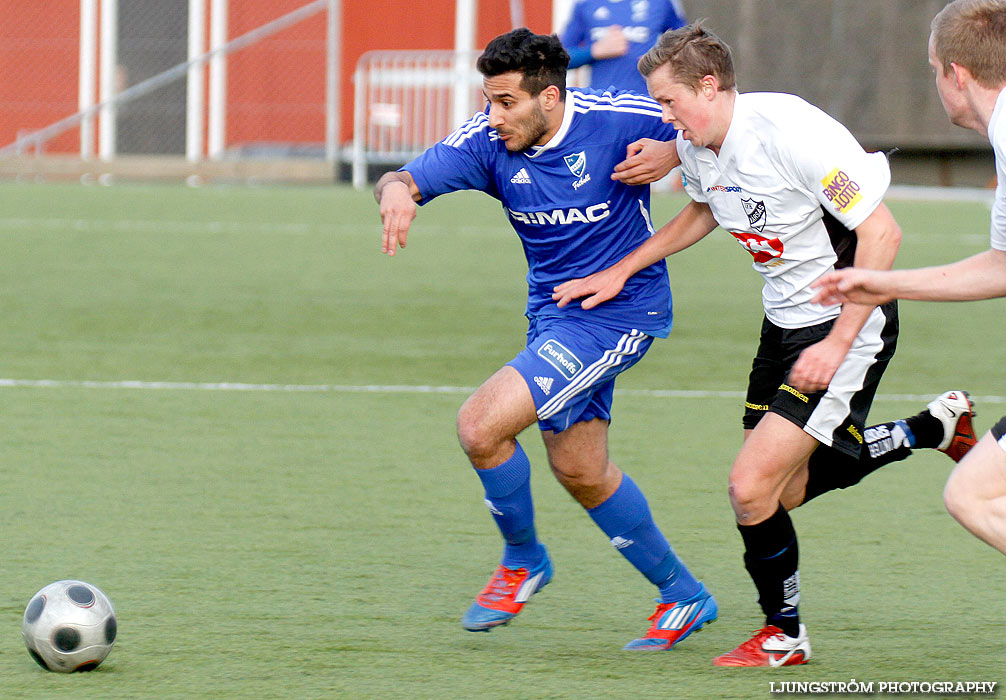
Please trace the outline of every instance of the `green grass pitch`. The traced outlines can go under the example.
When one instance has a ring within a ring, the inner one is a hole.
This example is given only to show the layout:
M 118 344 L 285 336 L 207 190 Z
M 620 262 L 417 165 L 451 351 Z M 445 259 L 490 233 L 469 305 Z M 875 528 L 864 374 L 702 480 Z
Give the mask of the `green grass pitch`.
M 709 662 L 761 625 L 726 495 L 726 475 L 741 438 L 740 397 L 761 320 L 758 278 L 747 255 L 722 231 L 669 261 L 677 317 L 674 333 L 620 380 L 611 435 L 612 458 L 639 482 L 676 551 L 720 600 L 720 620 L 667 654 L 628 654 L 620 647 L 645 629 L 654 592 L 552 479 L 533 428 L 521 438 L 533 462 L 539 532 L 553 553 L 557 576 L 512 625 L 483 635 L 462 631 L 459 618 L 498 560 L 500 541 L 454 435 L 454 414 L 468 391 L 523 347 L 524 264 L 518 242 L 495 201 L 474 193 L 444 197 L 421 210 L 405 249 L 392 260 L 380 255 L 380 226 L 372 196 L 344 188 L 94 187 L 12 184 L 0 185 L 0 378 L 14 380 L 0 387 L 0 536 L 0 693 L 7 698 L 381 698 L 769 698 L 773 681 L 1003 681 L 1005 596 L 1002 557 L 961 529 L 942 509 L 941 491 L 952 464 L 927 450 L 794 513 L 801 540 L 802 606 L 815 653 L 810 665 L 789 669 L 716 669 Z M 877 421 L 910 414 L 946 388 L 964 388 L 976 396 L 982 432 L 1006 412 L 1006 330 L 1002 300 L 964 305 L 903 303 L 901 345 L 870 416 Z M 67 676 L 42 672 L 26 654 L 19 632 L 24 605 L 39 587 L 59 578 L 82 578 L 103 588 L 118 609 L 119 639 L 108 660 L 92 674 Z M 980 204 L 891 201 L 905 234 L 898 266 L 940 263 L 988 248 L 988 208 Z M 679 195 L 655 196 L 654 219 L 661 224 L 684 203 Z

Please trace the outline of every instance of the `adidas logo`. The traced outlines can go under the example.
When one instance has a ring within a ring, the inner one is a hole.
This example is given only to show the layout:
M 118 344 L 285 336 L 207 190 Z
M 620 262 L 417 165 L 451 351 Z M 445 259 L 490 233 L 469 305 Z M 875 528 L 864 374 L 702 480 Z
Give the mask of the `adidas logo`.
M 510 182 L 514 184 L 531 184 L 531 179 L 525 168 L 522 167 L 511 179 Z
M 499 516 L 503 516 L 504 515 L 502 511 L 498 509 L 492 501 L 488 499 L 483 499 L 486 505 L 492 514 Z
M 634 540 L 624 538 L 620 536 L 616 536 L 610 540 L 612 545 L 619 550 L 634 544 Z
M 554 379 L 553 377 L 545 377 L 535 376 L 534 381 L 541 389 L 547 396 L 550 395 L 550 390 L 553 383 Z

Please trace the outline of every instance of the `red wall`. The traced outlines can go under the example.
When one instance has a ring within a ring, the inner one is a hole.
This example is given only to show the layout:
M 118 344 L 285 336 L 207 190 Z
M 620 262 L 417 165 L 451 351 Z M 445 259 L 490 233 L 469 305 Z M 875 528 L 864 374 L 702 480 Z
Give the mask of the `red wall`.
M 325 78 L 327 13 L 321 12 L 231 55 L 228 59 L 228 83 L 226 141 L 228 145 L 252 142 L 283 142 L 314 141 L 323 144 L 325 132 Z M 264 1 L 235 0 L 230 3 L 228 39 L 233 39 L 305 5 L 307 0 L 272 0 Z
M 227 145 L 255 142 L 323 142 L 324 134 L 326 18 L 324 11 L 228 57 Z M 19 132 L 40 129 L 78 111 L 79 0 L 0 0 L 0 147 L 15 140 Z M 341 56 L 341 142 L 352 138 L 352 76 L 357 60 L 366 51 L 376 49 L 453 49 L 455 0 L 343 0 Z M 232 39 L 306 4 L 307 0 L 231 0 L 228 39 Z M 476 46 L 484 46 L 491 38 L 510 29 L 509 0 L 479 0 Z M 551 29 L 551 0 L 525 0 L 525 21 L 532 30 L 543 34 Z M 79 152 L 79 130 L 73 129 L 47 144 L 46 152 Z
M 352 77 L 357 61 L 365 51 L 380 49 L 454 49 L 455 4 L 454 0 L 343 0 L 342 94 L 341 107 L 342 141 L 348 141 L 352 136 L 353 104 L 353 88 Z M 482 47 L 495 36 L 511 29 L 509 0 L 480 0 L 476 28 L 476 46 Z M 550 32 L 551 28 L 552 0 L 525 0 L 525 21 L 531 30 L 540 33 Z
M 34 131 L 75 113 L 78 105 L 79 39 L 79 0 L 49 0 L 45 3 L 21 0 L 0 0 L 0 132 L 0 147 L 16 140 L 21 132 Z M 75 129 L 49 142 L 44 149 L 48 152 L 79 151 L 79 129 Z

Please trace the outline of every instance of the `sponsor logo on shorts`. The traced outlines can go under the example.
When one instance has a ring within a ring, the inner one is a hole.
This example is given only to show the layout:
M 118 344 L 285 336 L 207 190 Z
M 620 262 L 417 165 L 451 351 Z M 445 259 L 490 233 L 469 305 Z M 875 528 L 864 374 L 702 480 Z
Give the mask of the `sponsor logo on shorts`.
M 864 440 L 862 435 L 855 425 L 850 424 L 846 430 L 856 439 L 859 444 L 863 444 Z
M 742 188 L 735 186 L 730 186 L 718 185 L 705 188 L 707 193 L 714 192 L 725 192 L 738 193 L 742 192 Z
M 792 387 L 786 384 L 782 384 L 779 388 L 780 390 L 785 391 L 791 394 L 800 400 L 805 403 L 809 403 L 809 398 L 805 395 Z
M 578 374 L 583 366 L 579 359 L 568 349 L 553 339 L 544 342 L 538 350 L 538 355 L 544 359 L 561 372 L 568 381 Z
M 823 193 L 827 199 L 839 213 L 845 213 L 852 209 L 862 198 L 860 191 L 860 186 L 843 171 L 836 167 L 820 182 L 824 187 Z
M 533 379 L 534 383 L 541 389 L 546 396 L 549 395 L 554 379 L 553 377 L 547 377 L 535 376 Z

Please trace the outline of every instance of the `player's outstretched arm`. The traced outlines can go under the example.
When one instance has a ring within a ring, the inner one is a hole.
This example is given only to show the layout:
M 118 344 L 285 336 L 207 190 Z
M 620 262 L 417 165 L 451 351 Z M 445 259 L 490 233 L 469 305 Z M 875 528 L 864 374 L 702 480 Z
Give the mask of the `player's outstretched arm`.
M 639 185 L 652 183 L 667 175 L 671 169 L 680 165 L 680 160 L 675 142 L 644 138 L 633 142 L 627 146 L 626 158 L 615 166 L 611 179 L 630 185 Z
M 692 201 L 673 219 L 637 248 L 610 267 L 587 277 L 568 281 L 555 287 L 552 296 L 558 307 L 563 307 L 575 299 L 582 298 L 581 307 L 588 310 L 616 296 L 622 289 L 626 281 L 635 273 L 670 255 L 688 247 L 707 235 L 715 228 L 717 224 L 707 204 Z
M 416 215 L 417 206 L 416 202 L 420 200 L 421 196 L 413 178 L 407 171 L 386 172 L 376 183 L 374 189 L 374 196 L 379 205 L 383 227 L 382 242 L 382 252 L 393 257 L 398 246 L 406 247 L 408 230 Z
M 814 285 L 819 291 L 813 300 L 819 303 L 841 303 L 848 301 L 863 303 L 882 303 L 894 298 L 927 301 L 965 301 L 1006 297 L 1006 251 L 991 249 L 960 261 L 941 266 L 882 272 L 850 268 L 833 272 L 821 277 Z
M 826 389 L 876 304 L 848 302 L 844 304 L 829 334 L 822 340 L 804 350 L 791 369 L 788 384 L 801 391 L 810 392 Z M 869 270 L 889 270 L 895 258 L 901 239 L 901 230 L 885 204 L 881 203 L 856 229 L 857 243 L 855 266 Z
M 817 291 L 811 302 L 824 305 L 841 304 L 849 302 L 863 304 L 881 305 L 893 299 L 890 289 L 890 281 L 891 271 L 869 270 L 851 267 L 827 273 L 811 284 Z

